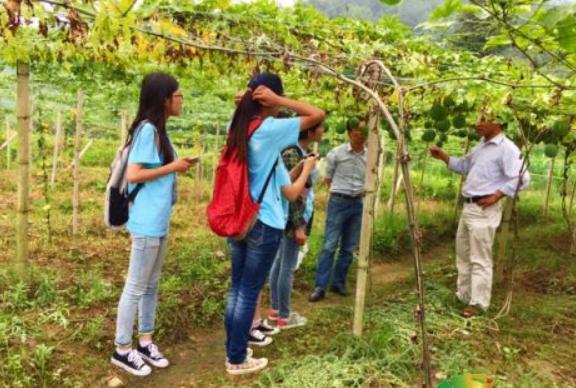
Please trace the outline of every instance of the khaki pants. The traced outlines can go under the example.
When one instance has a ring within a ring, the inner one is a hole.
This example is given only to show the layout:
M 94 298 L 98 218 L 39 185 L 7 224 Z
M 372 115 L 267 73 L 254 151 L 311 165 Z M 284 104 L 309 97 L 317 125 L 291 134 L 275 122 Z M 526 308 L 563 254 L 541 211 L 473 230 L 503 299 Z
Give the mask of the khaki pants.
M 486 310 L 490 305 L 493 271 L 492 249 L 496 231 L 501 221 L 502 215 L 502 206 L 498 203 L 485 209 L 474 203 L 465 203 L 456 236 L 456 263 L 458 271 L 457 296 L 462 302 L 472 305 L 478 305 Z

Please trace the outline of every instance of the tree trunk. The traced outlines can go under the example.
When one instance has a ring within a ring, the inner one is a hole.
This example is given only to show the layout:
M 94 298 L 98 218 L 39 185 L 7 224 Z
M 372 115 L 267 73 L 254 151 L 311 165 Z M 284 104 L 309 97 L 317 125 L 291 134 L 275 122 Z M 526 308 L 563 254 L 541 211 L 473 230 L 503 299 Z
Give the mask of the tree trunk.
M 56 130 L 54 144 L 54 149 L 51 174 L 50 183 L 53 186 L 55 183 L 57 168 L 58 163 L 58 159 L 61 149 L 60 149 L 62 142 L 63 135 L 62 126 L 62 117 L 61 112 L 57 112 L 56 123 Z
M 378 128 L 379 117 L 377 106 L 373 106 L 371 110 L 368 126 L 369 130 L 368 141 L 368 151 L 366 167 L 366 173 L 364 189 L 365 195 L 364 199 L 361 232 L 358 261 L 358 269 L 356 293 L 353 327 L 353 334 L 360 337 L 362 334 L 366 292 L 369 267 L 369 259 L 373 226 L 374 224 L 376 184 L 379 154 Z
M 553 174 L 554 170 L 555 158 L 551 158 L 549 162 L 549 167 L 547 183 L 545 200 L 544 204 L 543 213 L 543 218 L 547 218 L 548 215 L 549 203 L 550 194 L 554 176 Z
M 16 258 L 15 267 L 20 279 L 25 280 L 27 268 L 29 251 L 28 244 L 28 227 L 29 195 L 30 177 L 29 173 L 30 151 L 30 131 L 29 66 L 27 63 L 17 62 L 17 111 L 18 133 L 18 177 L 17 210 L 16 235 Z
M 502 220 L 500 230 L 497 236 L 497 242 L 498 250 L 496 256 L 495 264 L 496 270 L 496 283 L 500 283 L 504 277 L 504 272 L 506 260 L 507 245 L 509 238 L 511 222 L 513 207 L 513 199 L 506 199 L 504 207 Z
M 73 177 L 73 206 L 72 229 L 72 235 L 76 236 L 79 230 L 79 224 L 80 180 L 80 161 L 82 126 L 83 93 L 79 90 L 78 95 L 76 114 L 76 125 L 74 147 Z

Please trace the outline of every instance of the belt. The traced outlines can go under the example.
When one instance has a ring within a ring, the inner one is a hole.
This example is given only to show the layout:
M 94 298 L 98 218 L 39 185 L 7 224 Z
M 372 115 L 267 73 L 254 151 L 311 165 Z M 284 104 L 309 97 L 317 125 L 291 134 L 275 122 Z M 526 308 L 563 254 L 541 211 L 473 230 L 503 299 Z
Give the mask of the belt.
M 332 193 L 329 195 L 333 196 L 346 199 L 353 200 L 359 199 L 364 197 L 364 194 L 360 194 L 355 196 L 339 193 Z
M 476 203 L 482 199 L 489 197 L 491 195 L 485 195 L 483 196 L 465 197 L 463 197 L 464 204 L 465 203 Z

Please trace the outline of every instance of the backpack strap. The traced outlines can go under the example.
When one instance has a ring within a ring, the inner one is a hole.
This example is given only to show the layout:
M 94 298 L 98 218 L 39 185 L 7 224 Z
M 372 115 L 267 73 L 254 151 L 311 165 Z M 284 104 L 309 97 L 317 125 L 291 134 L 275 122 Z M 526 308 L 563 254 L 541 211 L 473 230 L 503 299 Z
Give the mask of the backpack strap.
M 144 185 L 144 183 L 138 183 L 134 189 L 129 193 L 127 198 L 129 203 L 133 203 L 139 191 L 141 190 Z M 134 132 L 134 135 L 129 146 L 131 152 L 132 144 L 132 143 L 139 133 L 141 129 L 145 124 L 148 120 L 142 120 L 137 127 Z M 155 130 L 155 141 L 158 141 L 158 136 Z M 126 168 L 128 164 L 129 163 L 126 163 Z
M 304 158 L 304 154 L 302 150 L 299 146 L 295 145 L 293 145 L 286 148 L 281 152 L 282 154 L 287 151 L 294 150 L 297 152 L 300 158 Z
M 144 185 L 144 183 L 138 183 L 134 189 L 130 192 L 127 198 L 129 203 L 132 203 L 135 199 L 138 193 L 142 188 Z
M 266 181 L 257 201 L 260 205 L 263 200 L 264 196 L 266 192 L 272 177 L 272 176 L 275 172 L 278 162 L 279 159 L 277 158 L 272 168 L 267 177 Z

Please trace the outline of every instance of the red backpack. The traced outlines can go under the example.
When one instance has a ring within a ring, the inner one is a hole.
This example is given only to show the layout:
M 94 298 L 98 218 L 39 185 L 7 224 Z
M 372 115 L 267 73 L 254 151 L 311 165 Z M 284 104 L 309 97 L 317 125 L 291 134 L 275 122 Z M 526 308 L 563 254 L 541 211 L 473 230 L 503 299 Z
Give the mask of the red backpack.
M 250 192 L 249 174 L 247 161 L 241 162 L 237 160 L 237 150 L 228 151 L 228 146 L 226 146 L 221 157 L 216 171 L 215 184 L 212 199 L 207 208 L 207 216 L 209 225 L 213 232 L 220 236 L 240 240 L 244 239 L 257 221 L 261 203 L 277 164 L 277 160 L 269 174 L 257 202 L 252 199 Z M 249 140 L 253 134 L 262 123 L 262 118 L 256 118 L 250 123 L 248 131 Z

